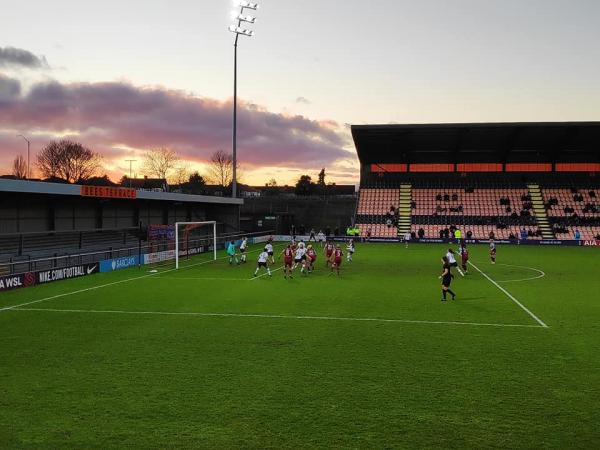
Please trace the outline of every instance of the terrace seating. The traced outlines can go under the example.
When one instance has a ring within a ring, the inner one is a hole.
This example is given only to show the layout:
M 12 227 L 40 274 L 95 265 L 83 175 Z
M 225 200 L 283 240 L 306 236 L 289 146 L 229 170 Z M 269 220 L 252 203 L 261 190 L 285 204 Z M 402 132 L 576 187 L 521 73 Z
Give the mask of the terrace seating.
M 440 238 L 440 231 L 455 224 L 462 230 L 464 237 L 470 229 L 473 238 L 487 239 L 491 230 L 497 239 L 508 239 L 511 234 L 518 238 L 522 227 L 531 230 L 529 239 L 540 239 L 534 216 L 528 189 L 514 181 L 506 187 L 501 183 L 483 179 L 481 185 L 471 180 L 469 183 L 438 180 L 432 180 L 429 187 L 423 179 L 412 190 L 411 208 L 412 216 L 411 232 L 417 234 L 420 227 L 425 231 L 425 238 Z M 393 222 L 390 227 L 390 207 L 398 208 L 400 190 L 388 187 L 379 189 L 368 187 L 360 190 L 356 221 L 364 234 L 369 227 L 373 237 L 397 237 L 397 230 Z
M 383 215 L 387 214 L 392 206 L 397 209 L 399 204 L 400 189 L 361 189 L 360 191 L 357 212 L 360 215 Z
M 488 239 L 492 231 L 495 239 L 508 240 L 511 234 L 518 239 L 520 235 L 521 226 L 508 226 L 505 228 L 498 228 L 494 225 L 467 225 L 465 226 L 458 226 L 461 230 L 463 238 L 467 238 L 467 234 L 470 230 L 473 239 Z M 450 227 L 447 225 L 411 224 L 411 233 L 418 234 L 419 229 L 424 229 L 424 238 L 440 238 L 440 231 Z M 541 239 L 541 236 L 528 236 L 528 239 L 537 240 Z M 534 233 L 538 230 L 534 228 L 526 228 Z
M 360 235 L 364 237 L 367 235 L 367 231 L 370 230 L 372 237 L 378 237 L 393 238 L 397 237 L 397 230 L 396 226 L 388 226 L 385 224 L 361 223 L 357 223 L 356 225 L 361 231 Z
M 514 213 L 520 215 L 525 203 L 521 198 L 528 195 L 527 189 L 473 189 L 472 193 L 461 189 L 443 189 L 413 189 L 413 200 L 415 204 L 412 215 L 421 216 L 480 216 L 509 217 Z M 508 199 L 507 204 L 501 204 L 501 199 Z
M 100 231 L 45 233 L 39 233 L 5 236 L 0 236 L 0 262 L 35 259 L 49 257 L 56 255 L 62 256 L 101 251 L 116 250 L 125 248 L 137 247 L 138 239 L 127 231 L 104 230 Z M 23 253 L 18 257 L 20 248 Z
M 575 231 L 579 230 L 581 240 L 600 240 L 600 226 L 582 226 L 578 227 L 572 226 L 567 227 L 568 233 L 558 233 L 556 238 L 563 239 L 575 239 Z
M 558 239 L 574 239 L 576 228 L 580 233 L 580 239 L 585 240 L 595 240 L 600 234 L 600 190 L 595 186 L 586 186 L 579 189 L 574 187 L 565 187 L 566 183 L 561 186 L 553 185 L 542 189 L 548 216 L 554 232 Z
M 592 189 L 588 190 L 560 189 L 556 188 L 551 188 L 547 189 L 541 189 L 546 202 L 546 206 L 549 217 L 572 217 L 575 213 L 578 217 L 587 218 L 600 219 L 600 192 Z

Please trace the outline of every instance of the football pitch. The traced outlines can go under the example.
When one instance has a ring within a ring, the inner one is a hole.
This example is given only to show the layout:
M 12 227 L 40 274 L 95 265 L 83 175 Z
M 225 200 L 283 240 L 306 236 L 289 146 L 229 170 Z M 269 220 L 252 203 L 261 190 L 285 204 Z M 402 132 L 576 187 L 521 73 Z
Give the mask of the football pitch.
M 435 448 L 600 448 L 600 254 L 598 249 L 578 247 L 498 246 L 498 264 L 490 265 L 486 246 L 470 246 L 472 264 L 465 278 L 456 273 L 452 286 L 458 299 L 441 303 L 440 283 L 441 261 L 448 245 L 358 244 L 352 264 L 344 260 L 340 277 L 328 275 L 320 249 L 315 273 L 285 281 L 278 259 L 271 276 L 252 277 L 259 245 L 251 246 L 248 263 L 231 267 L 221 253 L 215 262 L 206 254 L 184 261 L 180 271 L 166 266 L 151 274 L 147 266 L 8 292 L 0 295 L 0 448 Z

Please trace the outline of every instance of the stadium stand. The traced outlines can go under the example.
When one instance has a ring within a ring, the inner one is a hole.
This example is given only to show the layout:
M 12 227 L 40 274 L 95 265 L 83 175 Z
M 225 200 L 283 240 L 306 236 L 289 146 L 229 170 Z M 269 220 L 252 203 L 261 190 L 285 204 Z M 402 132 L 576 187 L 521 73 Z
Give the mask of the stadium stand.
M 137 254 L 142 240 L 146 237 L 139 232 L 150 225 L 171 224 L 177 221 L 201 221 L 208 217 L 216 219 L 220 233 L 230 233 L 239 230 L 239 210 L 243 200 L 209 196 L 137 190 L 131 198 L 111 197 L 102 192 L 84 192 L 85 186 L 20 180 L 0 179 L 0 274 L 50 267 L 64 266 L 73 263 L 95 262 L 104 259 Z
M 439 238 L 445 236 L 455 227 L 461 228 L 463 236 L 486 240 L 492 235 L 497 239 L 574 239 L 576 229 L 583 240 L 600 238 L 600 181 L 596 175 L 600 172 L 600 159 L 597 149 L 600 144 L 600 123 L 522 124 L 374 125 L 353 126 L 352 131 L 361 165 L 359 199 L 355 222 L 365 235 L 368 229 L 372 236 L 389 238 L 405 234 L 404 224 L 409 223 L 413 237 Z M 405 213 L 401 190 L 410 197 L 410 213 Z
M 582 240 L 595 239 L 600 234 L 600 202 L 598 198 L 600 191 L 597 187 L 590 186 L 574 187 L 576 184 L 569 187 L 546 187 L 542 189 L 545 207 L 554 232 L 557 237 L 566 239 L 573 238 L 578 229 Z

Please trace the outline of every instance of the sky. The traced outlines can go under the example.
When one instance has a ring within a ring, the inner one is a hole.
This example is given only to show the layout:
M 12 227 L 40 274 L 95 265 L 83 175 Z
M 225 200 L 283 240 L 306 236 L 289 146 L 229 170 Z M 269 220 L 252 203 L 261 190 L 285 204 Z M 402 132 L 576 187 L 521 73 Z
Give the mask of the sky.
M 358 163 L 350 133 L 349 124 L 400 123 L 550 121 L 600 120 L 600 2 L 596 0 L 397 0 L 343 1 L 321 0 L 261 0 L 254 25 L 255 37 L 240 39 L 238 58 L 238 154 L 245 183 L 261 185 L 273 178 L 280 184 L 293 184 L 302 173 L 314 176 L 325 166 L 328 182 L 357 183 Z M 101 153 L 106 174 L 117 180 L 130 169 L 126 159 L 137 159 L 133 171 L 141 176 L 143 153 L 153 147 L 170 147 L 177 151 L 188 170 L 206 171 L 206 162 L 217 149 L 231 150 L 233 71 L 233 35 L 228 31 L 232 0 L 105 0 L 101 2 L 78 1 L 0 0 L 0 172 L 9 173 L 13 158 L 27 150 L 25 142 L 15 135 L 24 134 L 32 141 L 32 156 L 51 140 L 70 137 Z

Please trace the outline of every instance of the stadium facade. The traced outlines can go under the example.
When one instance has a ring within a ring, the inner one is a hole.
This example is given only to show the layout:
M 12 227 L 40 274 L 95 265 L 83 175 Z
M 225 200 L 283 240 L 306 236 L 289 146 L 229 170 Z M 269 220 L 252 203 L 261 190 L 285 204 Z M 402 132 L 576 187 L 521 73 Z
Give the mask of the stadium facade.
M 230 235 L 239 232 L 240 210 L 243 200 L 212 196 L 181 194 L 158 191 L 119 187 L 78 185 L 5 179 L 0 179 L 0 276 L 8 276 L 7 280 L 0 279 L 6 289 L 8 281 L 25 286 L 26 281 L 33 283 L 34 275 L 39 278 L 34 284 L 46 282 L 46 277 L 57 279 L 91 273 L 100 268 L 97 263 L 105 261 L 116 266 L 137 265 L 142 259 L 142 254 L 173 250 L 173 242 L 164 242 L 157 246 L 150 242 L 151 231 L 165 227 L 172 227 L 175 222 L 199 222 L 209 220 L 217 221 L 219 235 Z M 19 279 L 9 278 L 14 274 L 21 274 Z M 54 270 L 53 275 L 44 270 Z

